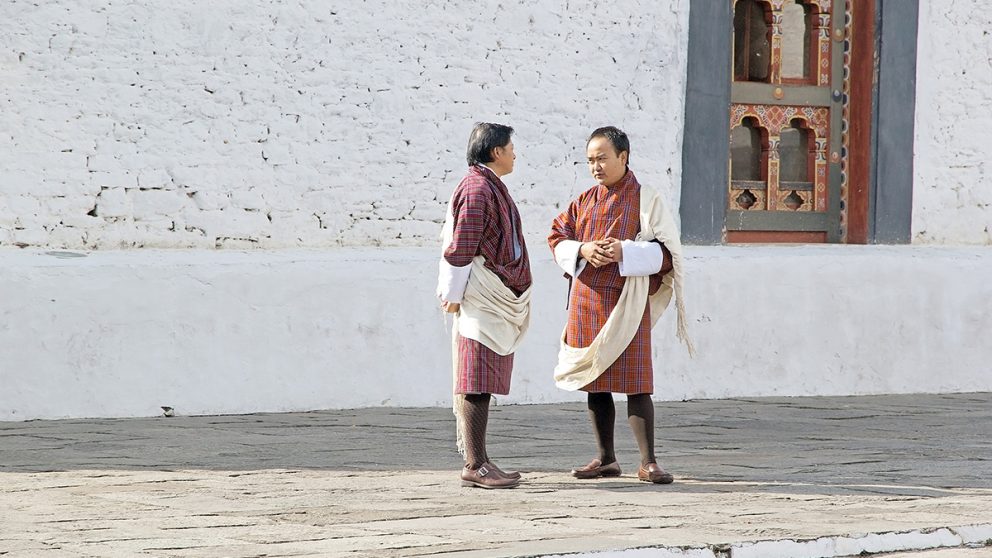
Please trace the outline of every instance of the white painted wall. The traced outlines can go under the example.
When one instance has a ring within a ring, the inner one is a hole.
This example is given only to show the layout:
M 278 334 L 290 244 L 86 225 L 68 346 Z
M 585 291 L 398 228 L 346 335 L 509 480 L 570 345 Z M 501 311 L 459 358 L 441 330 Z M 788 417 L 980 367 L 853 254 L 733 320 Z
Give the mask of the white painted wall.
M 482 118 L 515 125 L 520 163 L 512 182 L 533 241 L 564 201 L 587 185 L 580 146 L 591 128 L 610 122 L 624 127 L 633 137 L 633 163 L 641 178 L 678 201 L 689 1 L 632 1 L 605 11 L 595 1 L 517 0 L 497 10 L 480 10 L 476 2 L 427 0 L 324 3 L 316 0 L 295 2 L 162 0 L 140 3 L 11 0 L 0 5 L 0 70 L 4 78 L 0 99 L 0 244 L 59 248 L 425 246 L 433 242 L 443 205 L 463 170 L 463 149 L 471 123 Z M 979 0 L 920 0 L 913 239 L 923 244 L 992 243 L 992 96 L 992 15 Z
M 518 0 L 492 12 L 466 0 L 370 0 L 365 2 L 155 1 L 140 3 L 8 0 L 0 5 L 0 275 L 0 418 L 152 415 L 164 404 L 187 414 L 381 405 L 446 405 L 450 402 L 447 340 L 431 296 L 436 238 L 445 202 L 464 170 L 464 148 L 472 122 L 491 119 L 517 127 L 518 168 L 506 179 L 520 206 L 537 283 L 535 326 L 520 354 L 510 402 L 549 402 L 577 397 L 554 389 L 548 379 L 563 318 L 564 286 L 542 242 L 552 216 L 590 183 L 582 159 L 582 142 L 592 127 L 615 123 L 631 133 L 633 167 L 643 181 L 660 189 L 678 206 L 689 1 L 630 1 L 606 10 L 590 0 Z M 990 254 L 987 248 L 692 248 L 691 306 L 701 357 L 691 363 L 672 339 L 670 321 L 657 329 L 660 398 L 989 390 L 991 374 L 978 335 L 992 325 L 980 301 L 989 299 Z M 992 219 L 989 13 L 974 0 L 921 0 L 913 233 L 915 244 L 989 244 Z M 59 259 L 43 253 L 50 248 L 97 249 L 84 259 Z M 268 251 L 214 251 L 218 248 L 262 247 Z M 196 248 L 168 251 L 115 248 Z
M 920 0 L 920 19 L 918 44 L 913 216 L 912 231 L 914 243 L 944 243 L 992 244 L 992 12 L 983 0 Z
M 450 404 L 450 342 L 433 295 L 437 253 L 429 248 L 266 252 L 101 251 L 84 258 L 61 259 L 36 251 L 0 251 L 0 420 L 65 417 L 156 415 L 165 404 L 182 414 L 282 411 L 363 406 L 445 406 Z M 992 391 L 992 367 L 986 341 L 992 318 L 985 301 L 992 299 L 992 252 L 985 248 L 803 246 L 799 247 L 696 247 L 689 254 L 688 310 L 699 357 L 692 361 L 674 338 L 673 316 L 666 316 L 654 330 L 657 399 L 669 400 L 750 396 Z M 505 403 L 538 403 L 581 399 L 583 395 L 557 390 L 550 381 L 564 316 L 566 283 L 546 252 L 534 250 L 535 289 L 532 326 L 517 356 L 510 396 L 498 398 Z
M 542 233 L 561 203 L 588 186 L 583 150 L 585 137 L 596 126 L 616 123 L 633 138 L 633 158 L 642 180 L 674 194 L 679 183 L 689 0 L 632 1 L 609 7 L 590 0 L 525 0 L 493 5 L 464 0 L 328 2 L 309 0 L 287 3 L 253 0 L 120 2 L 53 0 L 42 3 L 8 0 L 0 8 L 0 72 L 3 76 L 0 117 L 0 243 L 64 248 L 422 246 L 434 243 L 447 199 L 465 170 L 465 149 L 472 124 L 480 119 L 507 123 L 517 128 L 518 171 L 513 178 L 526 229 Z

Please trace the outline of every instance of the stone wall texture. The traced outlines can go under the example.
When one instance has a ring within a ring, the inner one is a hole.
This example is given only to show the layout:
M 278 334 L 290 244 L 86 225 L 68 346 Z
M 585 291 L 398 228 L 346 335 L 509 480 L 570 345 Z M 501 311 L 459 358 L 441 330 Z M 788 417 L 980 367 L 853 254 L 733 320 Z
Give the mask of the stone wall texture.
M 632 136 L 632 165 L 643 182 L 659 187 L 678 206 L 689 0 L 622 2 L 607 6 L 590 0 L 516 0 L 493 5 L 465 0 L 374 0 L 347 2 L 251 0 L 122 2 L 107 0 L 54 0 L 42 3 L 8 0 L 0 8 L 0 245 L 71 249 L 428 246 L 436 242 L 445 202 L 464 171 L 464 148 L 472 123 L 483 119 L 515 126 L 518 167 L 506 180 L 519 203 L 529 240 L 540 243 L 549 223 L 566 201 L 590 185 L 583 160 L 583 141 L 591 129 L 604 124 L 618 124 Z M 992 238 L 992 14 L 978 0 L 920 0 L 913 242 L 991 244 Z
M 913 220 L 913 241 L 919 243 L 941 243 L 992 244 L 992 11 L 981 0 L 921 0 L 918 48 Z
M 0 73 L 0 244 L 74 249 L 259 247 L 424 246 L 436 243 L 446 201 L 465 170 L 464 153 L 471 124 L 484 119 L 516 127 L 517 171 L 506 179 L 520 206 L 528 235 L 538 241 L 565 202 L 591 184 L 584 163 L 584 139 L 593 128 L 611 123 L 625 128 L 632 138 L 632 163 L 642 180 L 677 198 L 680 173 L 688 0 L 627 2 L 608 6 L 589 0 L 519 0 L 492 5 L 464 0 L 274 1 L 251 0 L 122 2 L 103 0 L 54 0 L 41 3 L 7 0 L 0 9 Z

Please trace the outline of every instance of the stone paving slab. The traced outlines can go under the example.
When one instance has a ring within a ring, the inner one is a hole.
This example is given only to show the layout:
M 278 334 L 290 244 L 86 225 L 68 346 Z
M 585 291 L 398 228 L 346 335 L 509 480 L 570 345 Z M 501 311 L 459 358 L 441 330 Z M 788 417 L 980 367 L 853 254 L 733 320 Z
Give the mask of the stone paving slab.
M 0 557 L 29 556 L 345 556 L 533 556 L 657 547 L 650 556 L 670 556 L 659 549 L 735 558 L 772 549 L 747 545 L 757 541 L 802 541 L 880 533 L 901 533 L 976 525 L 972 531 L 950 529 L 942 544 L 977 543 L 992 535 L 992 394 L 964 394 L 697 401 L 656 404 L 660 458 L 678 479 L 672 486 L 654 486 L 635 480 L 637 452 L 627 426 L 618 421 L 617 441 L 624 477 L 579 482 L 565 471 L 588 460 L 595 448 L 583 404 L 496 407 L 493 412 L 490 453 L 504 466 L 523 469 L 526 481 L 516 490 L 490 491 L 461 488 L 456 477 L 460 461 L 452 446 L 453 417 L 446 409 L 374 409 L 262 415 L 0 423 Z
M 640 483 L 632 476 L 583 483 L 557 472 L 530 473 L 522 487 L 502 492 L 460 488 L 449 476 L 427 471 L 394 472 L 387 475 L 333 471 L 270 471 L 234 476 L 229 472 L 200 470 L 175 472 L 131 471 L 109 476 L 93 470 L 62 473 L 3 473 L 0 520 L 4 526 L 0 548 L 16 549 L 15 540 L 41 542 L 59 549 L 100 556 L 107 549 L 143 556 L 303 555 L 316 554 L 343 556 L 412 556 L 455 555 L 484 548 L 488 556 L 528 556 L 538 548 L 545 553 L 581 552 L 651 546 L 702 547 L 758 540 L 805 539 L 869 532 L 909 531 L 939 526 L 972 524 L 992 510 L 992 489 L 939 489 L 926 496 L 896 495 L 903 487 L 887 486 L 887 492 L 853 492 L 808 485 L 706 481 L 679 478 L 676 484 L 663 487 Z

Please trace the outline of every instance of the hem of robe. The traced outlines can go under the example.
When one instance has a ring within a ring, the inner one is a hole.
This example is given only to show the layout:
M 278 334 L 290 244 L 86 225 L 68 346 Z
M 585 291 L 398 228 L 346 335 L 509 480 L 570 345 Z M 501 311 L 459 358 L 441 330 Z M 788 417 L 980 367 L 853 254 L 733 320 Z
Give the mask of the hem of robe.
M 654 366 L 649 309 L 645 307 L 637 330 L 632 340 L 620 355 L 594 380 L 578 389 L 588 393 L 601 392 L 631 394 L 654 393 Z M 566 342 L 570 340 L 577 342 L 573 347 L 579 348 L 588 347 L 602 327 L 621 295 L 616 289 L 591 287 L 578 280 L 574 285 L 570 298 Z
M 483 394 L 508 395 L 512 381 L 512 370 L 514 358 L 514 352 L 507 355 L 500 355 L 480 342 L 458 334 L 457 344 L 458 348 L 457 375 L 457 381 L 453 389 L 453 395 Z M 466 350 L 471 351 L 468 355 L 462 352 Z
M 621 391 L 599 390 L 589 390 L 584 387 L 577 390 L 589 393 L 605 393 L 631 395 L 653 395 L 654 391 Z

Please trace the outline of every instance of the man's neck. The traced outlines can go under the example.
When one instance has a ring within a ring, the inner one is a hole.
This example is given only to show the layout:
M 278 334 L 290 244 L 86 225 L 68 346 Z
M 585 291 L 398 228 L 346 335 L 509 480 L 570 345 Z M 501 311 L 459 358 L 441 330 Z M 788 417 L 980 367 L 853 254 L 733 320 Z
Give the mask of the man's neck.
M 502 177 L 503 175 L 495 169 L 483 163 L 479 163 L 479 166 L 483 167 L 489 170 L 494 173 L 497 177 Z

